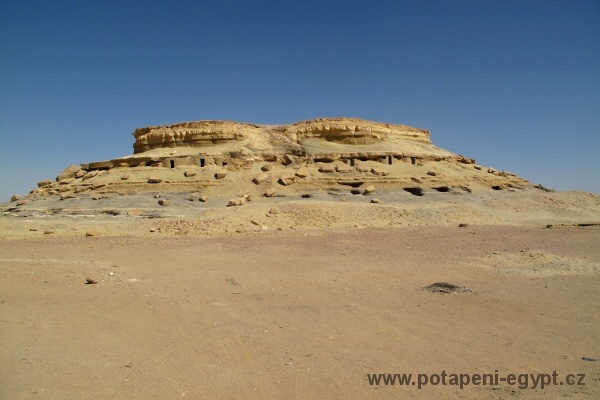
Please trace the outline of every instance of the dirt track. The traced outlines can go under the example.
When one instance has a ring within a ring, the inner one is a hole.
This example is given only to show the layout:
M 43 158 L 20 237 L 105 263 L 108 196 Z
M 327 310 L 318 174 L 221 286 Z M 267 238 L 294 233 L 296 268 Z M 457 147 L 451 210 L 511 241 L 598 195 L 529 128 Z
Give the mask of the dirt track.
M 351 230 L 334 232 L 288 231 L 209 238 L 193 237 L 48 237 L 0 241 L 0 398 L 90 399 L 121 398 L 309 399 L 391 398 L 553 398 L 565 396 L 592 398 L 600 396 L 600 362 L 582 361 L 582 357 L 600 358 L 600 229 L 550 229 L 496 226 L 440 227 L 441 226 Z M 500 385 L 496 387 L 471 386 L 461 390 L 451 386 L 429 386 L 419 390 L 412 386 L 370 386 L 367 373 L 441 373 L 442 369 L 450 373 L 560 373 L 586 373 L 585 386 L 563 386 L 532 390 Z M 444 295 L 425 292 L 419 288 L 441 281 L 469 288 L 472 292 Z M 87 277 L 100 283 L 86 286 Z

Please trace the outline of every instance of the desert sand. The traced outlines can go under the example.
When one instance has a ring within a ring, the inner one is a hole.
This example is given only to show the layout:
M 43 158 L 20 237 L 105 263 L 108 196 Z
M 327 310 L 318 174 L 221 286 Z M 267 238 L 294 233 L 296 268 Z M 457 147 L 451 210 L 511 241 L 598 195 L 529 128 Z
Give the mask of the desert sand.
M 581 192 L 557 192 L 434 147 L 426 130 L 350 120 L 317 120 L 281 127 L 242 125 L 195 123 L 135 130 L 135 154 L 124 158 L 71 167 L 24 198 L 15 198 L 0 207 L 0 397 L 8 399 L 389 399 L 406 398 L 527 399 L 600 398 L 600 352 L 600 196 Z M 528 388 L 502 382 L 496 385 L 374 385 L 368 380 L 371 374 L 442 374 L 552 374 L 555 370 L 562 385 Z M 426 289 L 436 282 L 456 289 L 446 293 Z M 565 375 L 583 376 L 581 385 L 566 385 Z M 274 151 L 284 146 L 301 146 L 294 154 Z M 397 148 L 412 148 L 412 157 Z

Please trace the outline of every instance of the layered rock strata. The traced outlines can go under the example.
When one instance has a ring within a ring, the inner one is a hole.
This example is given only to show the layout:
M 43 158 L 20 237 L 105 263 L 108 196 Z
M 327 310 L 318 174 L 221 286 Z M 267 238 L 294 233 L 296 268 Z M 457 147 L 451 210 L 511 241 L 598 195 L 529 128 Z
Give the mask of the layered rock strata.
M 164 126 L 135 129 L 134 154 L 120 158 L 67 167 L 53 182 L 41 181 L 34 193 L 66 196 L 89 191 L 117 192 L 140 191 L 212 190 L 219 187 L 223 193 L 250 192 L 258 196 L 271 197 L 275 195 L 336 187 L 358 187 L 376 184 L 380 187 L 398 188 L 420 193 L 424 190 L 469 192 L 474 189 L 515 190 L 532 185 L 513 174 L 477 165 L 474 160 L 437 147 L 431 143 L 429 131 L 402 125 L 381 123 L 349 118 L 322 118 L 286 125 L 262 125 L 221 121 L 196 121 Z

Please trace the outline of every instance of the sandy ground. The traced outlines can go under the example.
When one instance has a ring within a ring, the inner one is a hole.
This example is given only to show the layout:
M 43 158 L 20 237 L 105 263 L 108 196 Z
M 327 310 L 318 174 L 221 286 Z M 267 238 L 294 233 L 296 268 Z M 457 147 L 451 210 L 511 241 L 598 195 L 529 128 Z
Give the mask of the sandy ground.
M 502 225 L 502 213 L 494 225 L 478 224 L 460 228 L 453 222 L 429 226 L 345 227 L 332 220 L 330 229 L 316 229 L 306 221 L 302 224 L 284 212 L 270 217 L 260 208 L 264 222 L 286 217 L 284 230 L 264 229 L 248 220 L 259 218 L 250 213 L 229 226 L 231 233 L 184 228 L 195 221 L 183 218 L 135 221 L 106 215 L 94 223 L 86 220 L 4 217 L 0 225 L 4 238 L 0 240 L 0 397 L 4 399 L 210 399 L 269 399 L 524 398 L 600 398 L 600 362 L 586 361 L 581 357 L 600 358 L 600 231 L 597 227 L 545 229 L 539 218 L 536 224 Z M 370 386 L 367 373 L 441 373 L 444 369 L 447 373 L 552 374 L 585 374 L 584 386 L 561 386 L 525 390 L 511 385 L 458 387 L 452 386 Z M 471 290 L 463 293 L 441 295 L 420 289 L 435 282 L 448 282 Z M 135 230 L 145 231 L 152 224 L 162 224 L 161 231 L 136 235 Z M 94 228 L 102 235 L 84 238 L 84 230 Z M 234 233 L 241 220 L 250 231 Z M 330 215 L 321 209 L 314 219 Z M 95 279 L 98 284 L 85 285 L 86 278 Z M 56 234 L 42 234 L 52 225 Z

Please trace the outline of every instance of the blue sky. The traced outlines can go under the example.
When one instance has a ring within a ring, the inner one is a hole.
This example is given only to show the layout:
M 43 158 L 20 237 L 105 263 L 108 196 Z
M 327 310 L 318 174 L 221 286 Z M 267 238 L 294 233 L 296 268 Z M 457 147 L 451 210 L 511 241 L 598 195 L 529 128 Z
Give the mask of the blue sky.
M 348 116 L 430 129 L 435 145 L 478 160 L 481 164 L 513 172 L 536 183 L 563 190 L 600 191 L 600 1 L 309 1 L 60 1 L 0 1 L 0 201 L 6 201 L 13 193 L 26 194 L 42 179 L 53 178 L 67 165 L 120 157 L 132 153 L 132 132 L 136 127 L 206 119 L 219 119 L 258 123 L 280 124 L 326 116 Z

